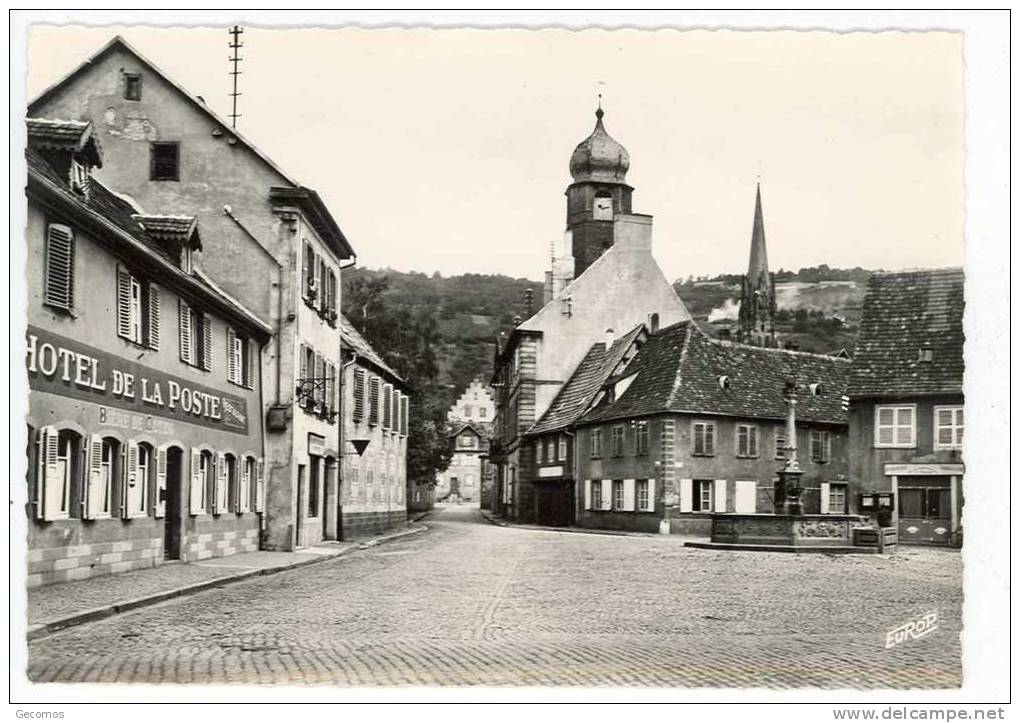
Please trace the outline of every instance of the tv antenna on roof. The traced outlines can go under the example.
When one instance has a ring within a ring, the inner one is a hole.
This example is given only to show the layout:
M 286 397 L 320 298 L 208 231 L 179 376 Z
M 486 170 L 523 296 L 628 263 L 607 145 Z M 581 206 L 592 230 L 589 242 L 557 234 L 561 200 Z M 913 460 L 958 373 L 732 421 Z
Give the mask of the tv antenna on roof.
M 243 59 L 239 55 L 239 50 L 244 46 L 240 41 L 240 36 L 244 31 L 240 26 L 236 25 L 227 31 L 232 37 L 228 47 L 232 49 L 233 55 L 228 59 L 232 64 L 232 71 L 233 91 L 231 94 L 232 111 L 230 115 L 232 127 L 236 128 L 237 119 L 241 116 L 237 112 L 237 99 L 240 94 L 238 91 L 238 76 L 241 72 L 238 68 L 239 62 Z

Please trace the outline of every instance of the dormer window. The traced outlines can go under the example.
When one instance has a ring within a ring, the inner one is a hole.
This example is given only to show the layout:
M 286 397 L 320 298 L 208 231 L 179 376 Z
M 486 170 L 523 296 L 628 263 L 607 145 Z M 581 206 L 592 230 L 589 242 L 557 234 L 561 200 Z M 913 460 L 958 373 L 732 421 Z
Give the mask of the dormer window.
M 90 176 L 90 168 L 76 159 L 72 159 L 70 165 L 70 186 L 72 191 L 79 193 L 84 193 L 87 189 L 87 182 Z
M 193 270 L 193 250 L 189 245 L 185 244 L 181 247 L 180 268 L 186 273 L 191 274 Z
M 125 82 L 124 87 L 124 99 L 133 101 L 137 101 L 141 100 L 142 78 L 140 74 L 134 73 L 125 73 L 124 78 Z

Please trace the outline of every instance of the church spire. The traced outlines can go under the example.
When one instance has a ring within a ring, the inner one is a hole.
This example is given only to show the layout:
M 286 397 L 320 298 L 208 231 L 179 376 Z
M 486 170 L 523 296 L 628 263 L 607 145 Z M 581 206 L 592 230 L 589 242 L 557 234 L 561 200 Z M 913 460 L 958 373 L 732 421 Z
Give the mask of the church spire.
M 756 197 L 747 275 L 743 278 L 739 315 L 738 338 L 743 343 L 764 346 L 775 346 L 774 318 L 776 313 L 776 304 L 773 278 L 768 268 L 767 255 L 760 187 L 760 181 L 756 186 Z

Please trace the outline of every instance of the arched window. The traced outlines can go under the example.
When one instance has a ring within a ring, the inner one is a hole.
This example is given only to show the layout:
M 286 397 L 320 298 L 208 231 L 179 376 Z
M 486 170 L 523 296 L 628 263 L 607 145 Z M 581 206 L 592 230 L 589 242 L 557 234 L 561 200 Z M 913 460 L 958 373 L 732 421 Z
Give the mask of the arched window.
M 593 201 L 593 218 L 596 220 L 613 220 L 613 199 L 609 193 L 603 191 L 597 193 Z
M 155 486 L 155 458 L 153 448 L 149 443 L 138 443 L 136 478 L 136 489 L 128 491 L 128 516 L 142 516 L 146 515 L 150 491 Z
M 110 516 L 113 505 L 113 484 L 119 470 L 119 456 L 120 444 L 117 439 L 110 437 L 103 437 L 97 449 L 94 441 L 91 445 L 90 457 L 98 452 L 98 459 L 90 459 L 89 469 L 88 486 L 85 497 L 86 505 L 83 516 L 88 519 Z

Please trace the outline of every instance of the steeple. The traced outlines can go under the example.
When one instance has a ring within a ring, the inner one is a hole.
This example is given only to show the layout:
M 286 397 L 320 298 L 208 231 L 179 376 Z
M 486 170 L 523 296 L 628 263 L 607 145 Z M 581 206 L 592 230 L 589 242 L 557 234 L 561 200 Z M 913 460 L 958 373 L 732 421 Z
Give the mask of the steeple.
M 776 346 L 774 319 L 776 312 L 776 304 L 773 278 L 768 268 L 767 253 L 763 217 L 760 183 L 756 187 L 756 197 L 747 275 L 743 278 L 738 330 L 738 340 L 743 343 L 771 347 Z

